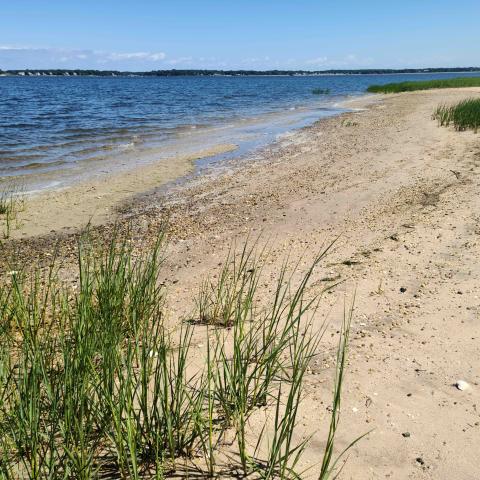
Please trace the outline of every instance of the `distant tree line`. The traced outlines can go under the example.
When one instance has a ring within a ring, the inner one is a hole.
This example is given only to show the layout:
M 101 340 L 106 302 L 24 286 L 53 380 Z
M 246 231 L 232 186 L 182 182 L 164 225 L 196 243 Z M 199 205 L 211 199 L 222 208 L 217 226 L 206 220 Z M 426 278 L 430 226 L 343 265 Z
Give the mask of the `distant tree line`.
M 283 75 L 295 76 L 308 75 L 324 75 L 328 74 L 335 75 L 399 74 L 416 73 L 468 72 L 480 72 L 480 67 L 458 67 L 454 68 L 434 68 L 412 69 L 353 69 L 312 71 L 304 70 L 218 70 L 196 69 L 183 69 L 157 70 L 145 72 L 135 72 L 111 70 L 77 69 L 48 69 L 0 70 L 0 74 L 5 75 L 36 76 L 220 76 L 262 76 L 269 75 L 274 76 Z

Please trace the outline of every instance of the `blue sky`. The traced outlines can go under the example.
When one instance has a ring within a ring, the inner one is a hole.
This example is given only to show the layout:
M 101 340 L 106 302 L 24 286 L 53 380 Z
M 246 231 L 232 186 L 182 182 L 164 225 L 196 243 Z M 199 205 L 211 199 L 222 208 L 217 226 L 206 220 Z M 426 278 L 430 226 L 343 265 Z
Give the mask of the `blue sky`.
M 272 69 L 305 69 L 452 66 L 480 66 L 480 0 L 405 0 L 401 1 L 343 0 L 255 0 L 170 0 L 143 1 L 107 0 L 50 0 L 46 1 L 0 0 L 0 69 L 29 68 L 83 68 L 141 70 L 173 68 Z

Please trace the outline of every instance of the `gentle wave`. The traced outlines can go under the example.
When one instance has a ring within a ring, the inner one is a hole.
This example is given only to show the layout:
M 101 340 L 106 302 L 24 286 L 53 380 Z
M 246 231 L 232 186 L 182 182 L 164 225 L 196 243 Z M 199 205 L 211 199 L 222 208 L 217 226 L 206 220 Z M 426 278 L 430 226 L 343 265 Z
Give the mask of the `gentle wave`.
M 347 96 L 363 94 L 369 85 L 397 81 L 436 78 L 448 78 L 460 74 L 379 75 L 301 77 L 179 77 L 174 79 L 161 77 L 125 78 L 1 77 L 0 83 L 0 175 L 38 175 L 56 168 L 59 173 L 88 162 L 88 171 L 95 171 L 94 163 L 108 159 L 122 163 L 138 161 L 154 147 L 164 147 L 174 152 L 188 149 L 191 143 L 216 142 L 237 143 L 248 137 L 248 142 L 257 145 L 251 138 L 275 136 L 271 134 L 335 112 L 335 102 Z M 313 95 L 314 90 L 330 91 L 329 95 Z

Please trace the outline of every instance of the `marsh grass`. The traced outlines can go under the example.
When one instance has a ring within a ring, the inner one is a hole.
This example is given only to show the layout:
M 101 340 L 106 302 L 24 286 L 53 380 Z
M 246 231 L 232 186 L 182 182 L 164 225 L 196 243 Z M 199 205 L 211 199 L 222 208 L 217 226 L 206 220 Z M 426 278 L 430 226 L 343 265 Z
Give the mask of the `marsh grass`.
M 373 93 L 396 93 L 432 89 L 453 88 L 476 87 L 480 87 L 480 77 L 457 77 L 457 78 L 421 81 L 412 81 L 396 83 L 391 83 L 383 85 L 372 85 L 368 87 L 367 91 Z
M 329 89 L 316 88 L 312 90 L 312 94 L 317 95 L 328 95 L 331 93 L 330 89 Z
M 456 131 L 474 130 L 476 134 L 480 127 L 480 99 L 476 98 L 471 98 L 462 101 L 454 105 L 441 105 L 437 107 L 433 114 L 433 119 L 437 120 L 440 126 L 448 126 L 453 125 Z
M 311 318 L 322 295 L 307 293 L 310 277 L 328 249 L 319 256 L 295 286 L 286 263 L 279 273 L 272 299 L 260 305 L 258 283 L 262 266 L 256 249 L 246 247 L 239 253 L 230 253 L 223 279 L 209 284 L 208 312 L 217 312 L 208 316 L 206 357 L 193 369 L 191 358 L 199 356 L 192 351 L 196 324 L 184 323 L 176 328 L 168 327 L 165 318 L 166 293 L 159 279 L 163 260 L 164 240 L 162 234 L 152 249 L 143 254 L 134 251 L 129 239 L 115 234 L 106 247 L 93 244 L 87 233 L 79 242 L 77 288 L 66 287 L 59 281 L 55 261 L 46 273 L 13 273 L 0 287 L 0 477 L 7 479 L 79 478 L 120 478 L 125 479 L 162 478 L 189 464 L 211 476 L 216 475 L 218 457 L 224 435 L 233 429 L 239 462 L 244 474 L 264 478 L 298 478 L 297 468 L 309 439 L 296 444 L 293 440 L 307 365 L 319 350 L 321 333 L 313 330 Z M 247 441 L 248 421 L 253 411 L 265 407 L 274 409 L 274 434 L 266 451 L 257 447 L 264 442 L 267 426 L 259 433 L 256 448 Z M 333 456 L 335 432 L 338 426 L 339 402 L 348 337 L 344 330 L 339 349 L 339 361 L 335 392 L 336 417 L 327 442 L 325 465 L 330 466 Z

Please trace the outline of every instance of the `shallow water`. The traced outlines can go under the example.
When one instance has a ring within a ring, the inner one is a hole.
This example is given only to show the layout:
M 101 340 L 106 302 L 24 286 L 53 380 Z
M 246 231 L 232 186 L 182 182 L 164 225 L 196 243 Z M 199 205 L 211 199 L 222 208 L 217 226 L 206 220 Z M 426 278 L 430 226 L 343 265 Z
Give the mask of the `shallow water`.
M 321 76 L 315 77 L 0 77 L 0 176 L 18 178 L 33 188 L 47 188 L 71 182 L 105 168 L 125 168 L 162 159 L 174 160 L 176 156 L 221 143 L 236 143 L 243 152 L 274 140 L 280 133 L 309 124 L 320 118 L 341 112 L 334 104 L 350 96 L 362 95 L 370 84 L 407 80 L 454 77 L 460 74 L 415 74 L 408 75 Z M 329 89 L 329 94 L 314 95 L 313 89 Z

